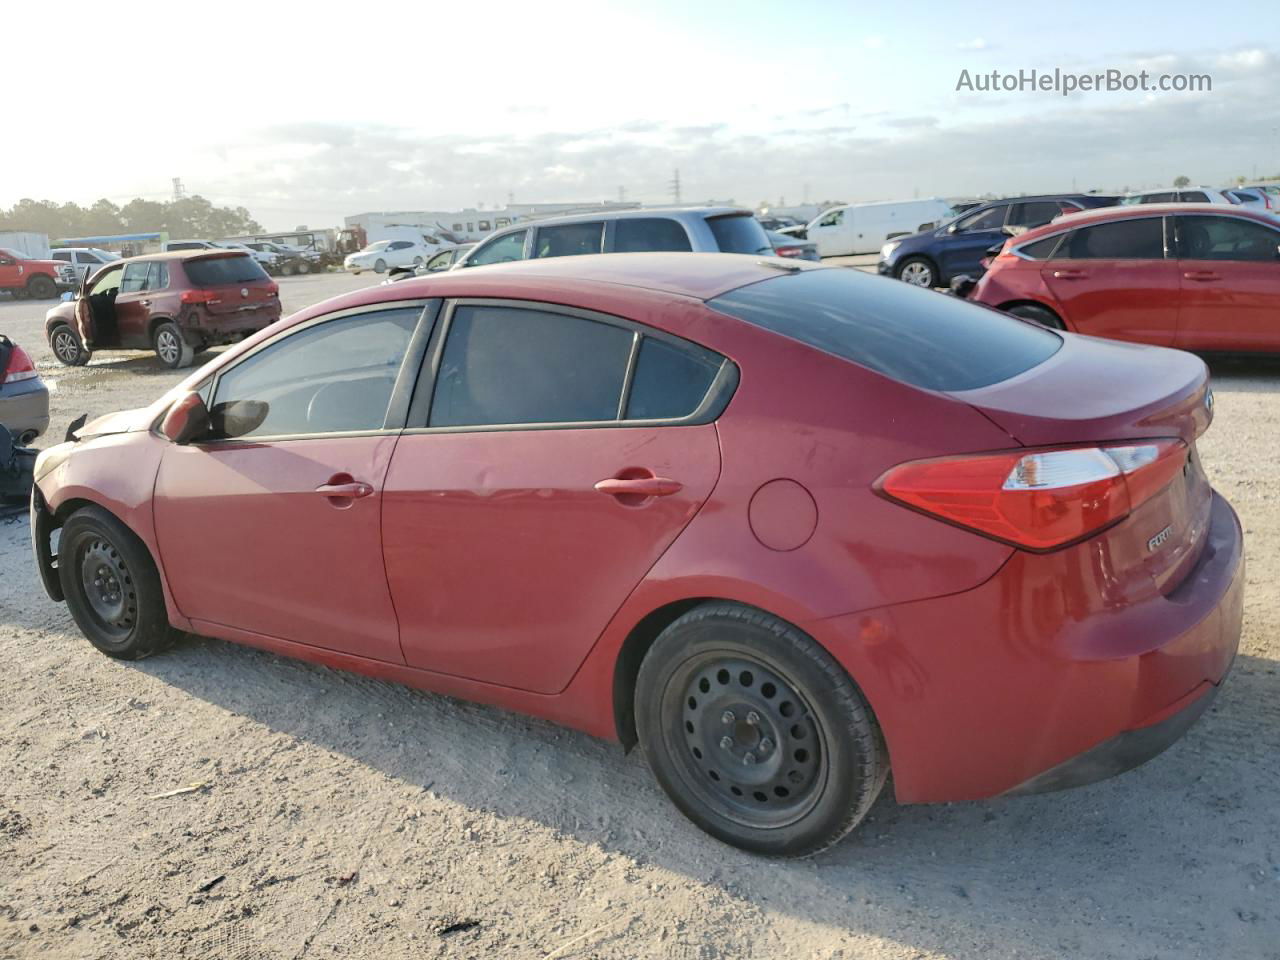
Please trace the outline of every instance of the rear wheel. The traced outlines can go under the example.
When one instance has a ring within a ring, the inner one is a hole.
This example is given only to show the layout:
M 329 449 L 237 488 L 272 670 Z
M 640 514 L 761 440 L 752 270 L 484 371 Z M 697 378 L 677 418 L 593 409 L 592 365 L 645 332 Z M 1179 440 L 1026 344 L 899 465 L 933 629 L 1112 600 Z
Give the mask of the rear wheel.
M 178 369 L 190 366 L 194 359 L 195 350 L 186 340 L 176 325 L 171 322 L 165 322 L 158 326 L 153 335 L 153 345 L 158 359 L 167 369 Z
M 896 273 L 897 278 L 912 285 L 928 288 L 935 287 L 937 280 L 937 273 L 934 267 L 927 259 L 920 257 L 909 257 L 898 266 Z
M 28 296 L 34 299 L 51 299 L 57 295 L 57 287 L 54 279 L 42 274 L 34 275 L 28 282 L 26 288 Z
M 305 260 L 299 260 L 296 267 L 296 272 L 300 275 L 306 275 L 310 273 L 311 267 L 309 261 Z
M 1032 304 L 1016 304 L 1005 311 L 1017 317 L 1029 320 L 1051 329 L 1065 330 L 1065 326 L 1061 319 L 1052 311 L 1047 308 Z
M 683 813 L 699 827 L 726 843 L 757 853 L 792 857 L 816 854 L 841 839 L 864 818 L 885 782 L 889 763 L 877 723 L 859 691 L 835 660 L 809 637 L 769 614 L 733 604 L 707 604 L 680 617 L 659 636 L 643 660 L 636 686 L 636 720 L 640 743 L 659 783 Z
M 178 634 L 168 622 L 159 575 L 144 544 L 110 513 L 91 505 L 72 514 L 62 528 L 59 543 L 58 573 L 70 613 L 88 640 L 103 653 L 125 660 L 141 659 L 167 646 Z
M 58 324 L 51 331 L 49 337 L 50 346 L 58 360 L 66 366 L 84 366 L 90 358 L 91 354 L 85 347 L 78 333 L 69 324 Z

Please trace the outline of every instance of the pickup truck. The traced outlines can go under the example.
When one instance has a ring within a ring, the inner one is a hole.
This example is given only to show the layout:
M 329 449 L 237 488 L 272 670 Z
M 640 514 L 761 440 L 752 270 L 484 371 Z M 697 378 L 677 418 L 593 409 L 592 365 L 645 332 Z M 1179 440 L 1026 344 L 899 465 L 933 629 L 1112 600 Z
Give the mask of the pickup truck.
M 79 284 L 75 269 L 71 264 L 53 260 L 30 259 L 20 252 L 6 247 L 0 247 L 0 290 L 6 291 L 15 298 L 50 299 L 57 297 L 60 291 L 75 289 Z

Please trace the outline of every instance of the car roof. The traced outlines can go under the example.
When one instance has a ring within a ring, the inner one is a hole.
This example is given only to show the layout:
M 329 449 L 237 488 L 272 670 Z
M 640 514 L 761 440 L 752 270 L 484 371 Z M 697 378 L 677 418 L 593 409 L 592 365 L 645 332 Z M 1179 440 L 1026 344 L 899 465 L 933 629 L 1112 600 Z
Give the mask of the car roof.
M 938 197 L 904 199 L 857 202 L 839 205 L 823 211 L 817 216 L 820 217 L 836 209 L 858 208 L 933 203 L 941 203 L 949 206 L 946 201 Z
M 180 261 L 226 257 L 250 257 L 247 252 L 236 249 L 218 248 L 214 249 L 204 248 L 170 251 L 164 251 L 136 256 L 113 261 L 113 265 L 123 263 L 129 263 L 139 261 Z
M 752 215 L 749 209 L 733 206 L 668 206 L 626 210 L 575 214 L 518 221 L 493 233 L 505 233 L 534 226 L 554 225 L 611 220 L 646 218 L 661 216 L 676 219 L 703 219 L 725 215 Z
M 1177 214 L 1209 214 L 1217 216 L 1233 216 L 1253 220 L 1280 229 L 1280 223 L 1275 216 L 1240 206 L 1206 203 L 1155 203 L 1094 208 L 1061 216 L 1050 223 L 1027 231 L 1016 238 L 1018 244 L 1066 229 L 1073 229 L 1083 225 L 1118 220 Z

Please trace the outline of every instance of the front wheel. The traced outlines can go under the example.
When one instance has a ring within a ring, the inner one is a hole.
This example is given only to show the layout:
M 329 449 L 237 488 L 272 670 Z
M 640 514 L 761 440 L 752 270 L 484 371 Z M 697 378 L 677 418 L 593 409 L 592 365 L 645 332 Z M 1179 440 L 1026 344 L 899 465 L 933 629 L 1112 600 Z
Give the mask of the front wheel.
M 97 506 L 88 506 L 72 514 L 62 528 L 58 548 L 58 573 L 70 613 L 88 640 L 103 653 L 124 660 L 139 660 L 167 646 L 178 634 L 169 624 L 158 573 L 144 544 L 114 516 Z
M 701 829 L 727 843 L 755 853 L 789 857 L 814 855 L 837 842 L 861 822 L 882 788 L 888 771 L 888 757 L 876 720 L 860 692 L 838 663 L 811 638 L 767 613 L 733 604 L 707 604 L 688 612 L 663 631 L 645 656 L 636 684 L 636 718 L 639 741 L 659 783 L 681 811 Z
M 896 273 L 897 278 L 912 285 L 928 288 L 935 287 L 937 280 L 937 272 L 929 261 L 921 257 L 910 257 L 903 261 L 899 266 Z
M 298 261 L 296 268 L 296 272 L 300 275 L 306 275 L 310 273 L 312 267 L 306 259 Z
M 50 346 L 58 360 L 66 366 L 84 366 L 90 358 L 91 354 L 85 347 L 78 333 L 69 324 L 59 324 L 51 330 L 49 337 Z
M 374 263 L 374 272 L 380 274 L 385 273 L 387 269 L 386 261 L 380 258 Z
M 153 336 L 153 344 L 155 352 L 162 365 L 169 369 L 179 369 L 192 365 L 196 351 L 186 340 L 176 325 L 171 322 L 164 322 L 157 327 Z
M 1052 311 L 1047 308 L 1032 304 L 1018 304 L 1009 308 L 1007 312 L 1013 315 L 1036 323 L 1051 329 L 1060 330 L 1065 330 L 1065 326 L 1060 318 Z

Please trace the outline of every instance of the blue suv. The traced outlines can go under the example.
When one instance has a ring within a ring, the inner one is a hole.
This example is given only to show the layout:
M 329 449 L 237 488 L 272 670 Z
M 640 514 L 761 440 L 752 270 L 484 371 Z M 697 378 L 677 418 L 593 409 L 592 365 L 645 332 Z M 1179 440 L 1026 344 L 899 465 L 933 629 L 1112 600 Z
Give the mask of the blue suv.
M 1119 197 L 1088 194 L 1064 194 L 1007 198 L 988 202 L 972 208 L 935 229 L 891 240 L 881 247 L 878 272 L 923 287 L 948 286 L 954 277 L 964 274 L 977 275 L 982 272 L 981 262 L 990 247 L 1006 240 L 1014 228 L 1028 229 L 1048 223 L 1061 214 L 1097 207 L 1115 205 Z

